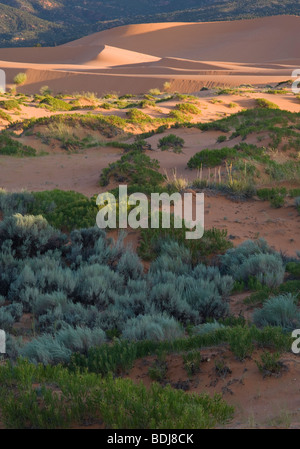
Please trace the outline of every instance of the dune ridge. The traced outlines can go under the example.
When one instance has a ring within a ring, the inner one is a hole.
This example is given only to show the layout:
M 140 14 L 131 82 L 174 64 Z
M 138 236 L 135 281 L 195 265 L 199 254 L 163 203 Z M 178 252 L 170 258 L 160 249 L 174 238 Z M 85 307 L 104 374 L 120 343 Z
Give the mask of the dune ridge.
M 295 36 L 299 34 L 300 24 L 300 16 L 276 16 L 272 17 L 229 22 L 189 23 L 168 23 L 128 25 L 93 34 L 61 46 L 48 48 L 30 48 L 0 49 L 0 67 L 7 72 L 8 83 L 12 83 L 14 75 L 22 70 L 27 72 L 27 82 L 21 89 L 26 93 L 35 93 L 45 82 L 55 92 L 63 92 L 70 93 L 83 86 L 99 94 L 109 91 L 124 93 L 140 93 L 154 87 L 162 88 L 165 81 L 171 82 L 172 88 L 185 89 L 189 92 L 196 91 L 205 85 L 216 86 L 235 86 L 247 83 L 258 85 L 277 83 L 291 78 L 292 71 L 300 66 L 300 61 Z

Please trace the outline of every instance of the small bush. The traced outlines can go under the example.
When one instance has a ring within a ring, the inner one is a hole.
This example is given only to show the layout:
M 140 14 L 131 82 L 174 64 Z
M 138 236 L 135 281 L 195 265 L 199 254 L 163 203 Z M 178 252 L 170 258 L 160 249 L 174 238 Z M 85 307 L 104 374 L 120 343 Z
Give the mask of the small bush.
M 163 151 L 170 149 L 173 149 L 174 152 L 181 152 L 181 150 L 184 144 L 184 140 L 181 138 L 173 134 L 169 134 L 169 135 L 164 137 L 159 140 L 158 147 L 159 148 Z
M 52 111 L 68 111 L 72 110 L 72 105 L 64 101 L 54 97 L 47 95 L 42 101 L 41 99 L 40 105 L 44 105 L 48 106 L 51 110 Z
M 50 86 L 45 86 L 47 85 L 43 86 L 40 89 L 40 94 L 43 96 L 50 96 L 52 93 L 50 88 L 48 87 Z
M 27 77 L 26 73 L 21 72 L 19 73 L 15 76 L 13 80 L 14 84 L 18 85 L 22 85 L 23 84 L 27 81 Z
M 229 148 L 225 147 L 221 149 L 211 150 L 205 149 L 191 157 L 187 164 L 188 167 L 192 169 L 197 168 L 201 168 L 201 166 L 214 167 L 222 164 L 224 160 L 230 161 L 234 159 L 237 155 L 237 150 L 234 148 Z
M 180 324 L 175 319 L 163 314 L 159 315 L 147 315 L 139 316 L 128 321 L 125 326 L 122 336 L 125 339 L 136 341 L 141 340 L 151 340 L 155 341 L 170 340 L 183 336 L 183 330 Z
M 260 372 L 262 373 L 263 377 L 275 375 L 276 376 L 280 375 L 281 371 L 282 371 L 283 365 L 279 360 L 280 358 L 280 352 L 272 353 L 265 351 L 260 357 L 260 361 L 255 361 L 256 364 Z
M 291 294 L 283 294 L 278 296 L 270 298 L 269 300 L 264 303 L 262 309 L 256 309 L 253 314 L 253 322 L 258 326 L 262 327 L 269 326 L 280 327 L 284 330 L 288 332 L 300 327 L 300 313 L 297 307 L 296 302 L 296 298 Z
M 201 114 L 201 110 L 196 106 L 194 104 L 188 103 L 180 103 L 175 106 L 175 109 L 185 114 Z
M 200 366 L 202 359 L 201 352 L 197 350 L 193 350 L 186 353 L 182 355 L 183 359 L 184 367 L 187 372 L 188 376 L 190 377 L 200 372 Z
M 262 98 L 258 98 L 257 100 L 256 98 L 256 103 L 259 108 L 268 109 L 279 109 L 279 106 L 272 102 L 266 99 Z
M 252 355 L 254 348 L 253 342 L 253 338 L 251 334 L 251 329 L 245 327 L 239 326 L 235 326 L 237 327 L 232 328 L 229 335 L 229 341 L 230 349 L 239 361 L 243 361 L 246 357 L 250 357 Z

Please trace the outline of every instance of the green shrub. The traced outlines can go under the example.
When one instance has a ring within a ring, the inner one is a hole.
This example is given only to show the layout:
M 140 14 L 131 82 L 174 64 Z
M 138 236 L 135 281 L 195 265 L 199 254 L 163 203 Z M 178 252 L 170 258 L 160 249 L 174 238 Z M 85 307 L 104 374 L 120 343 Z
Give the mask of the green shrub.
M 201 364 L 202 358 L 200 351 L 194 350 L 186 353 L 182 355 L 183 359 L 184 367 L 187 372 L 188 376 L 190 377 L 198 373 L 199 373 Z
M 153 119 L 150 116 L 135 108 L 132 108 L 126 112 L 126 114 L 129 120 L 133 123 L 147 123 L 152 122 Z
M 13 120 L 11 116 L 5 112 L 1 110 L 0 111 L 0 119 L 5 120 L 11 123 Z
M 27 81 L 27 77 L 26 73 L 21 72 L 19 73 L 15 76 L 13 80 L 14 84 L 18 85 L 22 85 L 23 84 Z
M 201 110 L 196 106 L 194 104 L 188 103 L 180 103 L 175 106 L 175 109 L 185 114 L 201 114 Z
M 3 131 L 0 135 L 0 154 L 5 155 L 20 157 L 29 157 L 36 156 L 36 150 L 30 146 L 24 145 L 19 142 L 11 137 L 7 132 Z
M 217 139 L 217 143 L 222 143 L 226 141 L 227 140 L 227 136 L 223 135 L 220 135 Z
M 121 159 L 116 162 L 110 164 L 107 168 L 103 169 L 100 179 L 100 185 L 104 186 L 109 184 L 111 178 L 120 183 L 128 183 L 128 193 L 139 192 L 147 193 L 160 192 L 162 184 L 165 180 L 164 176 L 158 172 L 159 164 L 157 160 L 153 159 L 139 151 L 133 150 L 122 156 Z
M 284 204 L 284 199 L 287 193 L 287 191 L 285 187 L 281 188 L 277 187 L 279 188 L 268 188 L 258 189 L 257 191 L 257 195 L 260 199 L 265 200 L 269 200 L 272 207 L 278 208 L 283 206 Z
M 44 105 L 48 106 L 51 110 L 52 111 L 68 111 L 72 110 L 72 105 L 64 101 L 54 97 L 47 95 L 44 99 L 40 101 L 40 105 Z
M 163 151 L 167 150 L 172 148 L 174 152 L 181 152 L 181 150 L 184 144 L 184 140 L 181 138 L 173 134 L 169 134 L 169 135 L 164 137 L 159 140 L 158 147 L 159 148 Z
M 20 106 L 17 100 L 13 99 L 8 99 L 10 100 L 4 100 L 0 101 L 0 107 L 10 111 L 13 110 L 21 110 Z
M 221 149 L 211 150 L 205 149 L 191 157 L 187 164 L 188 167 L 192 169 L 201 167 L 201 165 L 209 167 L 214 167 L 222 164 L 225 159 L 229 161 L 234 159 L 237 155 L 237 150 L 234 148 L 229 148 L 225 147 Z
M 254 349 L 253 340 L 251 333 L 251 329 L 242 326 L 238 326 L 231 329 L 229 336 L 229 340 L 230 350 L 232 351 L 236 358 L 242 361 L 247 357 L 251 356 Z
M 266 99 L 262 98 L 258 98 L 257 100 L 256 98 L 256 103 L 259 108 L 270 109 L 279 109 L 279 106 L 272 102 Z
M 276 375 L 278 376 L 281 372 L 283 367 L 283 364 L 279 361 L 280 357 L 280 352 L 272 353 L 265 351 L 260 357 L 260 361 L 255 361 L 256 364 L 260 372 L 262 373 L 263 377 L 269 376 Z
M 286 267 L 286 271 L 296 277 L 299 277 L 300 279 L 300 261 L 298 262 L 291 262 L 287 263 Z
M 205 394 L 197 395 L 193 394 L 188 395 L 182 391 L 175 390 L 168 386 L 164 388 L 155 382 L 147 389 L 142 383 L 136 384 L 128 379 L 115 379 L 111 376 L 104 379 L 94 374 L 85 374 L 71 373 L 61 367 L 43 369 L 40 365 L 36 367 L 20 360 L 16 366 L 6 365 L 0 367 L 0 406 L 2 418 L 6 426 L 10 428 L 66 428 L 75 423 L 79 425 L 88 421 L 93 423 L 102 420 L 107 428 L 122 429 L 183 429 L 187 428 L 192 429 L 211 428 L 224 423 L 231 419 L 233 414 L 233 407 L 228 406 L 220 395 L 210 396 Z M 59 390 L 59 395 L 52 386 Z

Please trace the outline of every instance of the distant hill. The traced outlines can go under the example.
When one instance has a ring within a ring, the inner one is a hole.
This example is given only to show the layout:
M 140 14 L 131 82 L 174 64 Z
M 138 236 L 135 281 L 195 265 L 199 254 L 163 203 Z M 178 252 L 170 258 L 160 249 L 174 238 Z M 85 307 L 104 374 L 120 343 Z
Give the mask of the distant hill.
M 232 20 L 284 14 L 300 15 L 300 6 L 299 1 L 291 0 L 218 0 L 150 0 L 100 0 L 3 0 L 0 4 L 0 47 L 25 46 L 33 46 L 39 44 L 46 46 L 58 45 L 107 28 L 129 24 L 157 22 L 186 22 Z

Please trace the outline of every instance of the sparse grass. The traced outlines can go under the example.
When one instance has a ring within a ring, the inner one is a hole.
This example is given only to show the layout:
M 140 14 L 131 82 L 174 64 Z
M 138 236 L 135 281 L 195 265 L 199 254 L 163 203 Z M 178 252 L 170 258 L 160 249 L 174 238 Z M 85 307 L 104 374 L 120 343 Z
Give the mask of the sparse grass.
M 20 111 L 21 110 L 20 105 L 18 101 L 14 99 L 7 99 L 9 100 L 4 100 L 0 101 L 0 107 L 6 110 L 11 111 L 16 110 Z
M 259 108 L 270 109 L 279 109 L 279 106 L 276 104 L 266 99 L 262 98 L 258 98 L 257 100 L 256 98 L 256 103 Z
M 66 102 L 57 98 L 47 95 L 44 99 L 39 102 L 42 107 L 45 106 L 49 109 L 54 112 L 57 111 L 68 111 L 72 110 L 73 106 Z
M 272 353 L 266 351 L 260 356 L 260 360 L 256 360 L 255 362 L 260 372 L 262 373 L 263 377 L 271 376 L 273 375 L 278 376 L 280 375 L 283 368 L 283 365 L 281 361 L 280 363 L 280 352 Z
M 193 104 L 189 103 L 179 103 L 181 104 L 176 104 L 175 109 L 185 114 L 191 114 L 196 115 L 201 114 L 201 110 L 198 107 Z

